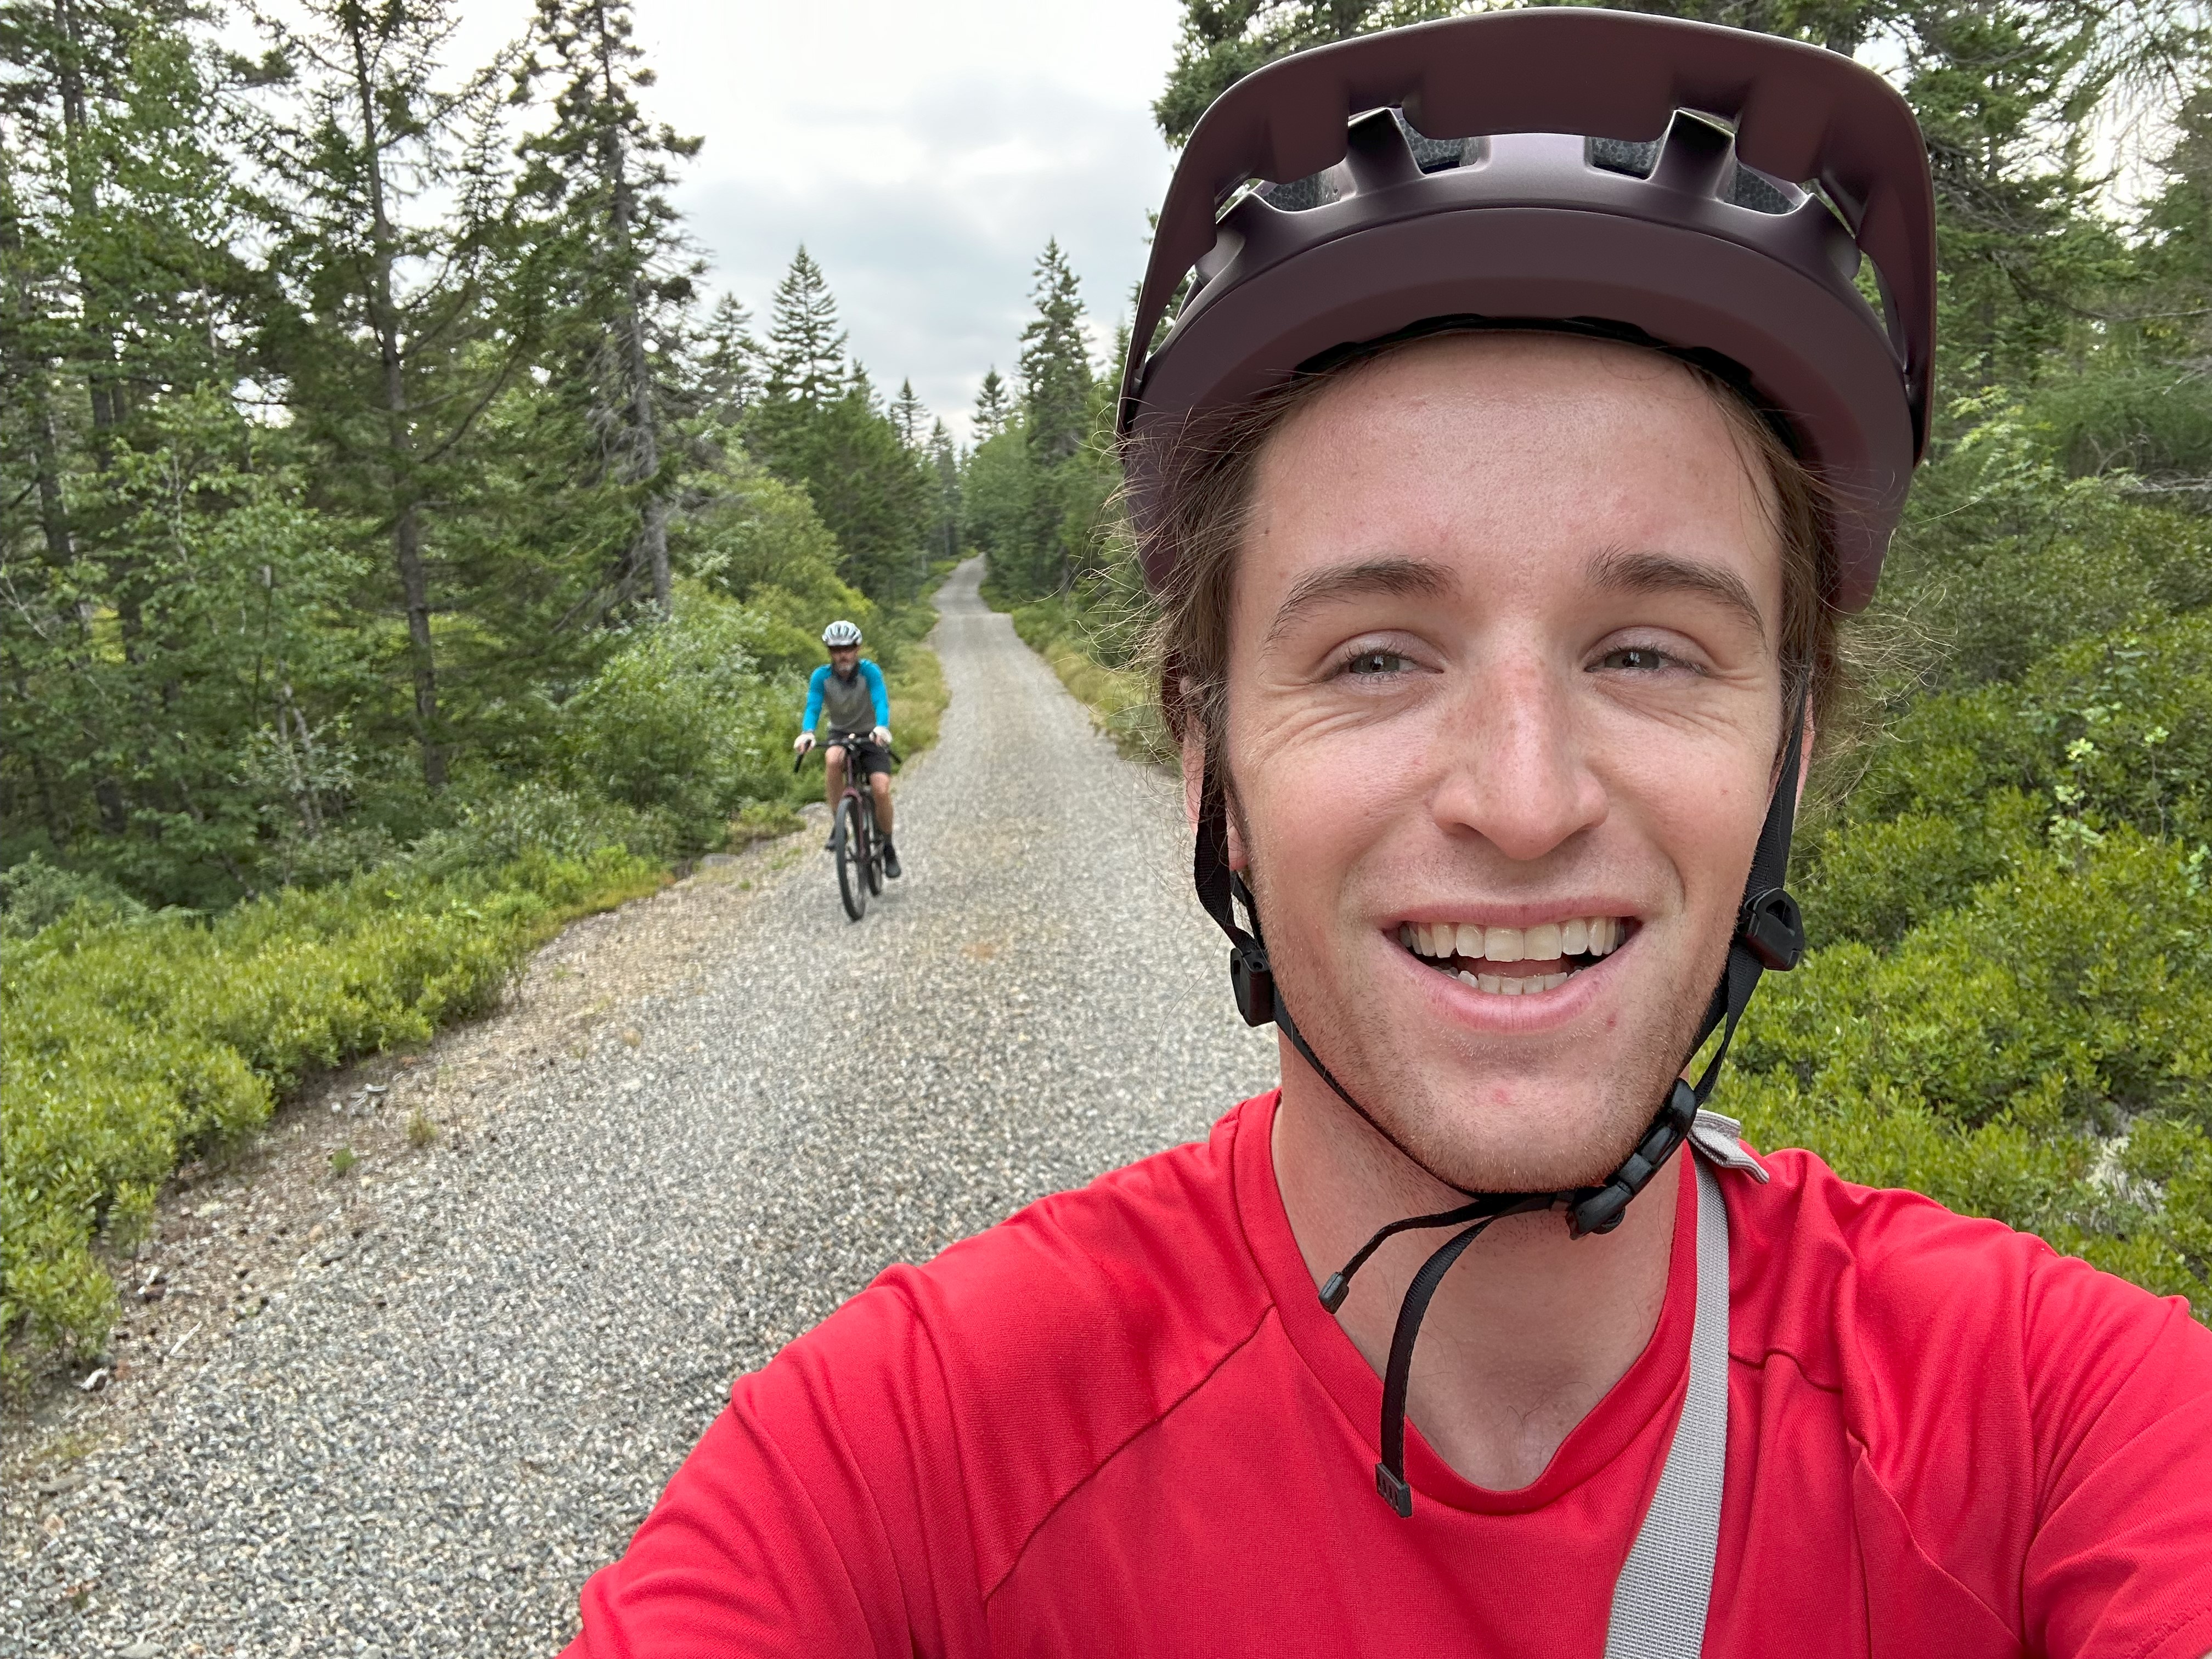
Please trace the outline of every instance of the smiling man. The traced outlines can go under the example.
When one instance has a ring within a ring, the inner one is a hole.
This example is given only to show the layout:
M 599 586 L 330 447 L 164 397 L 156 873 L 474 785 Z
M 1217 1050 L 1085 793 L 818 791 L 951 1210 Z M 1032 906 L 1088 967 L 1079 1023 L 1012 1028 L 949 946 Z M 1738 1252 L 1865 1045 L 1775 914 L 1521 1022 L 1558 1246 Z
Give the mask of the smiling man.
M 1304 53 L 1241 82 L 1196 130 L 1163 214 L 1133 338 L 1146 342 L 1194 269 L 1172 329 L 1128 366 L 1120 421 L 1141 550 L 1164 611 L 1162 697 L 1182 743 L 1198 895 L 1226 933 L 1243 1017 L 1280 1029 L 1282 1088 L 1231 1110 L 1211 1136 L 1036 1206 L 923 1267 L 898 1267 L 737 1389 L 625 1558 L 586 1588 L 582 1652 L 2101 1656 L 2190 1659 L 2212 1650 L 2212 1334 L 2167 1303 L 1999 1225 L 1846 1182 L 1804 1152 L 1753 1153 L 1705 1103 L 1759 975 L 1796 964 L 1803 931 L 1782 883 L 1802 769 L 1835 693 L 1837 618 L 1869 598 L 1926 427 L 1934 284 L 1926 162 L 1909 114 L 1881 80 L 1843 58 L 1771 38 L 1580 9 L 1484 15 Z M 1859 293 L 1862 253 L 1877 268 L 1881 314 Z

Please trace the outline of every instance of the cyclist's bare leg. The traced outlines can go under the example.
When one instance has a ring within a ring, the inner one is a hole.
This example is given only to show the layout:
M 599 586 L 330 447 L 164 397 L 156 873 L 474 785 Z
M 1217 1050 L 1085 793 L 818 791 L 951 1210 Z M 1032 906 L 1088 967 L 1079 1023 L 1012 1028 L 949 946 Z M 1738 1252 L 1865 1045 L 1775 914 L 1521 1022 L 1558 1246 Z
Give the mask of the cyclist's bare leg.
M 869 779 L 878 830 L 884 839 L 890 839 L 893 832 L 893 815 L 889 775 L 877 773 Z
M 831 744 L 825 750 L 825 799 L 834 817 L 845 786 L 846 749 L 842 745 Z

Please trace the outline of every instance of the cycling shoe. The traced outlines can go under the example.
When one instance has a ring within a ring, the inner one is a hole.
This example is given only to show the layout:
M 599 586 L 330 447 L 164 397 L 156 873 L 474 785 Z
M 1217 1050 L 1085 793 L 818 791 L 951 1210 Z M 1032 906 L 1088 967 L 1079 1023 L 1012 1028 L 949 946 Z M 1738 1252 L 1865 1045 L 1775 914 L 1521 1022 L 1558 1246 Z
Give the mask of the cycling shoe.
M 882 843 L 882 860 L 884 875 L 896 880 L 902 874 L 902 867 L 894 847 L 888 839 Z

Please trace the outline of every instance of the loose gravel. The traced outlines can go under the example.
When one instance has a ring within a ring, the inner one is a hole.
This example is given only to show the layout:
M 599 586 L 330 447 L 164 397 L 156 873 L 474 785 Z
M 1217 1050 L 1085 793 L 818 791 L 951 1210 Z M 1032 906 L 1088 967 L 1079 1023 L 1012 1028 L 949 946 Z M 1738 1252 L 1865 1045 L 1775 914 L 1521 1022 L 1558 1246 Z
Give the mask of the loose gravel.
M 1188 893 L 1178 799 L 1170 780 L 1121 759 L 1001 617 L 981 607 L 971 565 L 946 584 L 935 639 L 953 696 L 939 744 L 896 783 L 904 877 L 849 924 L 816 840 L 756 864 L 759 878 L 641 994 L 599 999 L 572 1042 L 478 1076 L 466 1124 L 428 1148 L 392 1155 L 361 1222 L 322 1235 L 261 1310 L 196 1335 L 201 1362 L 106 1428 L 80 1455 L 64 1444 L 7 1492 L 0 1654 L 506 1654 L 554 1651 L 574 1633 L 578 1585 L 622 1547 L 741 1372 L 757 1367 L 893 1261 L 921 1260 L 1039 1195 L 1203 1131 L 1221 1109 L 1273 1080 L 1274 1044 L 1236 1020 L 1218 937 Z M 457 1040 L 497 1050 L 497 1019 Z

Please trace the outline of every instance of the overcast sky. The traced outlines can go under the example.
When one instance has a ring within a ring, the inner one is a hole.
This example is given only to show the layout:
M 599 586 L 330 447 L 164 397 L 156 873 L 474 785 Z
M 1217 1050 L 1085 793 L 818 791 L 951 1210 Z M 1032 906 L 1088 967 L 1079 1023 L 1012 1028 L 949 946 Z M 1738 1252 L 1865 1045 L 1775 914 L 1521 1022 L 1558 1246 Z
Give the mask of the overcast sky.
M 676 195 L 709 266 L 709 286 L 735 292 L 764 327 L 770 294 L 802 240 L 824 269 L 856 355 L 886 395 L 910 375 L 919 396 L 960 434 L 985 368 L 1012 374 L 1036 255 L 1056 234 L 1079 276 L 1102 360 L 1144 264 L 1146 216 L 1164 193 L 1170 160 L 1149 114 L 1172 58 L 1180 8 L 1176 0 L 635 0 L 638 40 L 661 79 L 647 94 L 651 114 L 706 141 Z M 471 0 L 455 59 L 475 63 L 523 27 L 530 9 L 517 0 Z

